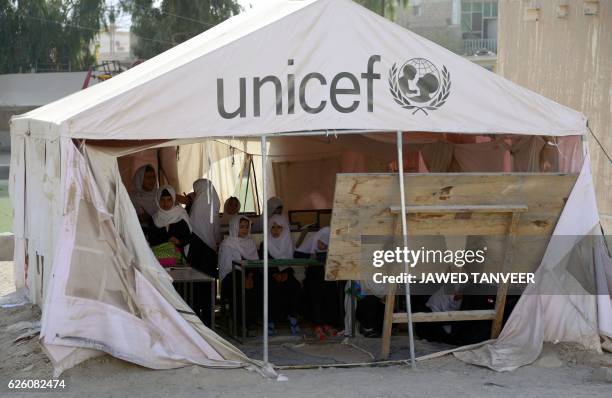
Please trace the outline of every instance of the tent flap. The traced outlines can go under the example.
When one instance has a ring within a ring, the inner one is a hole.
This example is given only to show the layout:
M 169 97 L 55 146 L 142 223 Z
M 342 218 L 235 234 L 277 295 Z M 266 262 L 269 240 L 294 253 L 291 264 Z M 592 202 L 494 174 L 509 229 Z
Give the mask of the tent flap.
M 540 354 L 544 342 L 575 342 L 590 350 L 601 351 L 600 334 L 603 329 L 610 333 L 608 320 L 612 318 L 608 281 L 604 273 L 612 271 L 612 260 L 607 254 L 604 238 L 601 234 L 590 167 L 590 161 L 587 157 L 579 177 L 567 201 L 535 277 L 536 283 L 527 287 L 509 318 L 497 341 L 473 350 L 453 353 L 457 358 L 465 362 L 487 367 L 499 371 L 513 370 L 536 360 Z
M 270 377 L 276 377 L 274 371 L 249 358 L 203 325 L 173 289 L 170 278 L 157 262 L 145 243 L 143 234 L 133 233 L 140 228 L 134 209 L 130 207 L 125 189 L 120 183 L 116 166 L 94 176 L 85 159 L 68 138 L 62 141 L 62 156 L 66 165 L 63 189 L 67 192 L 59 239 L 63 243 L 56 248 L 53 273 L 46 299 L 41 331 L 42 343 L 53 362 L 57 373 L 100 352 L 154 369 L 167 369 L 193 364 L 216 368 L 243 367 L 256 370 Z M 95 150 L 88 154 L 88 158 L 100 159 L 94 163 L 105 166 L 104 158 L 109 156 Z M 111 195 L 107 189 L 103 200 L 97 181 L 107 182 L 102 187 L 114 186 L 117 190 Z M 127 230 L 132 239 L 123 239 L 119 232 Z M 138 250 L 131 250 L 131 244 L 137 244 Z

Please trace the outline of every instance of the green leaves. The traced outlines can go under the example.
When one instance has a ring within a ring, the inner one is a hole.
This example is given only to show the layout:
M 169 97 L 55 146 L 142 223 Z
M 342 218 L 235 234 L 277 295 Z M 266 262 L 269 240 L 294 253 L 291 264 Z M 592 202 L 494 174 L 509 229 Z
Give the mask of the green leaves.
M 102 27 L 105 14 L 105 0 L 0 0 L 0 74 L 35 71 L 76 70 L 86 70 L 95 60 L 89 45 Z
M 157 8 L 152 0 L 126 0 L 122 3 L 125 10 L 132 13 L 132 26 L 131 31 L 136 37 L 136 42 L 133 46 L 134 54 L 140 58 L 148 59 L 176 45 L 193 37 L 218 24 L 228 18 L 240 12 L 240 7 L 235 0 L 204 0 L 196 1 L 174 0 L 163 0 Z
M 394 20 L 396 11 L 398 7 L 403 8 L 407 7 L 409 0 L 354 0 L 354 1 L 375 12 L 391 20 Z

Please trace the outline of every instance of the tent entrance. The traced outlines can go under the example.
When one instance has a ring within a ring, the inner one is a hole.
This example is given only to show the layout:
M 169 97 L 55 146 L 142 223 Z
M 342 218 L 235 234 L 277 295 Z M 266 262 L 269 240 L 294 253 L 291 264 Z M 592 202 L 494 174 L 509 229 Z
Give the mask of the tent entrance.
M 331 221 L 336 176 L 343 172 L 381 172 L 398 171 L 395 134 L 350 134 L 335 136 L 271 136 L 266 140 L 268 181 L 267 196 L 280 196 L 285 198 L 292 219 L 295 223 L 294 239 L 298 241 L 310 232 L 298 230 L 311 223 L 321 228 Z M 575 168 L 582 157 L 577 155 L 580 142 L 578 137 L 558 138 L 551 143 L 538 137 L 528 136 L 504 136 L 496 137 L 472 135 L 413 133 L 404 135 L 405 140 L 402 146 L 406 155 L 401 165 L 406 171 L 423 174 L 433 171 L 455 171 L 457 177 L 464 171 L 485 171 L 502 173 L 514 170 L 525 171 L 554 167 Z M 262 150 L 254 139 L 230 140 L 207 140 L 200 142 L 192 141 L 174 148 L 168 146 L 178 142 L 154 143 L 157 148 L 119 158 L 120 171 L 125 182 L 135 168 L 152 159 L 163 165 L 166 181 L 171 180 L 167 175 L 177 175 L 179 191 L 188 192 L 192 180 L 202 177 L 209 177 L 221 193 L 222 201 L 231 195 L 243 198 L 251 192 L 254 202 L 264 203 L 261 184 L 257 181 L 263 181 L 261 159 Z M 545 150 L 545 145 L 554 146 L 558 153 L 556 157 Z M 259 210 L 254 206 L 245 212 L 256 216 Z M 258 244 L 264 240 L 262 233 L 255 233 Z M 409 187 L 412 176 L 406 180 Z M 228 184 L 234 191 L 226 189 Z

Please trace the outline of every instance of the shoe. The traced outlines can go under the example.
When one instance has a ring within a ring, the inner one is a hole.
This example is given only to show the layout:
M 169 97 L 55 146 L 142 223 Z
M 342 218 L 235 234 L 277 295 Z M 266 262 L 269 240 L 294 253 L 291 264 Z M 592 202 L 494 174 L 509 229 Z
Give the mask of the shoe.
M 362 328 L 361 327 L 360 332 L 364 337 L 369 338 L 375 338 L 380 337 L 380 333 L 375 330 L 372 328 Z
M 321 326 L 316 326 L 314 329 L 315 334 L 317 337 L 319 341 L 321 341 L 325 340 L 327 336 L 326 335 Z
M 338 331 L 329 325 L 323 325 L 323 331 L 327 334 L 334 337 L 338 335 Z

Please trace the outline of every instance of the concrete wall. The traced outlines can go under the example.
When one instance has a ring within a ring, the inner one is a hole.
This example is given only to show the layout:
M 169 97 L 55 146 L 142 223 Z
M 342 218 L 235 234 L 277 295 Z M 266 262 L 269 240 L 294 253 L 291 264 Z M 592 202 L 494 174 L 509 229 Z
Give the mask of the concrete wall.
M 59 72 L 57 73 L 32 73 L 0 75 L 0 152 L 7 152 L 10 145 L 9 124 L 10 116 L 21 114 L 64 97 L 77 91 L 81 90 L 88 72 Z M 92 79 L 90 85 L 96 84 L 96 80 Z
M 567 106 L 583 112 L 589 118 L 589 125 L 608 152 L 612 153 L 612 0 L 599 0 L 597 15 L 585 15 L 584 8 L 590 4 L 583 0 L 567 0 L 567 17 L 558 17 L 560 1 L 539 1 L 540 10 L 527 10 L 532 2 L 517 0 L 499 0 L 498 73 L 515 82 Z M 589 135 L 589 143 L 600 214 L 607 233 L 612 233 L 612 167 L 593 138 Z M 526 14 L 533 18 L 535 13 L 536 20 L 527 20 Z
M 57 73 L 36 73 L 10 74 L 0 75 L 0 107 L 27 106 L 41 106 L 66 96 L 79 90 L 82 88 L 87 72 L 59 72 Z
M 462 53 L 463 47 L 460 28 L 456 14 L 456 9 L 458 9 L 457 0 L 411 0 L 407 8 L 398 9 L 396 17 L 396 23 L 448 49 L 457 53 Z M 418 12 L 414 12 L 415 8 L 418 8 Z
M 411 0 L 407 8 L 400 8 L 397 13 L 396 22 L 412 30 L 416 30 L 426 28 L 441 27 L 445 27 L 452 24 L 453 0 Z
M 0 106 L 0 153 L 4 152 L 8 152 L 10 147 L 10 118 L 14 115 L 18 115 L 27 112 L 37 107 L 35 106 L 10 106 L 4 107 Z M 0 161 L 0 166 L 2 163 Z

